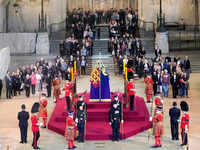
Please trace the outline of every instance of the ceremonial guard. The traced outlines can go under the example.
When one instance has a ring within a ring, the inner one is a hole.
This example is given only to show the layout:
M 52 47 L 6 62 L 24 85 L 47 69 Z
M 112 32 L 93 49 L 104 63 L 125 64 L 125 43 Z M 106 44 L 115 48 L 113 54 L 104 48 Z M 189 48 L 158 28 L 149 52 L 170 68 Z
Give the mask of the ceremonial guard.
M 77 103 L 77 106 L 76 106 L 78 110 L 80 107 L 81 106 L 83 106 L 83 109 L 86 110 L 87 109 L 87 105 L 84 100 L 82 95 L 81 97 L 80 95 L 79 100 Z
M 42 128 L 46 128 L 47 120 L 47 105 L 48 103 L 46 98 L 46 94 L 42 93 L 40 100 L 40 111 L 39 112 L 41 120 L 42 118 L 43 123 L 42 124 Z
M 72 95 L 72 87 L 73 89 L 72 83 L 68 80 L 66 80 L 66 84 L 64 85 L 65 95 L 67 107 L 68 111 L 70 111 L 70 106 L 71 108 L 70 100 L 71 102 L 70 98 Z
M 122 117 L 122 113 L 118 107 L 117 103 L 116 105 L 115 103 L 111 109 L 110 108 L 109 115 L 109 120 L 110 124 L 112 127 L 112 139 L 113 141 L 117 141 L 119 140 L 119 136 L 120 122 L 123 123 Z
M 178 129 L 179 125 L 178 127 L 179 121 L 178 123 L 180 116 L 180 109 L 176 107 L 177 105 L 177 103 L 175 102 L 173 102 L 173 106 L 174 107 L 170 108 L 169 113 L 170 118 L 171 132 L 172 140 L 179 140 L 179 133 Z
M 32 127 L 33 137 L 33 141 L 32 145 L 33 149 L 40 149 L 37 144 L 38 141 L 40 136 L 39 127 L 40 125 L 38 115 L 40 104 L 38 103 L 34 103 L 31 110 L 32 115 L 31 118 Z
M 119 99 L 117 94 L 116 96 L 115 94 L 114 99 L 111 103 L 111 109 L 115 103 L 116 105 L 117 103 L 117 108 L 119 108 L 121 112 L 122 107 L 121 109 L 122 105 L 122 103 Z
M 77 147 L 75 146 L 74 145 L 75 128 L 75 121 L 73 119 L 73 111 L 69 111 L 68 113 L 68 117 L 66 119 L 66 124 L 65 135 L 66 139 L 68 142 L 68 149 L 74 149 Z
M 189 122 L 189 114 L 187 112 L 189 111 L 189 107 L 187 103 L 188 102 L 182 101 L 180 104 L 182 112 L 183 112 L 181 119 L 181 130 L 182 142 L 181 146 L 187 145 L 188 143 L 188 138 Z
M 147 102 L 148 103 L 152 102 L 151 101 L 151 97 L 153 93 L 153 82 L 152 78 L 148 76 L 148 78 L 147 76 L 144 80 L 146 87 L 145 86 L 145 91 Z
M 61 80 L 60 79 L 56 77 L 54 81 L 53 82 L 54 91 L 53 94 L 55 98 L 55 102 L 57 102 L 59 99 L 60 94 L 61 96 L 60 84 L 61 86 Z
M 134 110 L 134 102 L 135 94 L 135 89 L 134 91 L 135 87 L 133 80 L 134 79 L 130 79 L 130 81 L 128 83 L 128 93 L 130 101 L 130 110 Z
M 76 121 L 79 133 L 78 137 L 78 141 L 80 142 L 84 142 L 85 128 L 86 121 L 88 120 L 88 115 L 86 111 L 87 110 L 85 110 L 83 105 L 80 105 L 77 112 L 77 116 Z
M 157 109 L 156 114 L 155 113 L 152 122 L 153 120 L 153 134 L 155 138 L 155 142 L 154 146 L 152 146 L 153 148 L 162 147 L 161 138 L 162 137 L 164 128 L 163 129 L 162 119 L 163 115 L 162 114 L 162 110 L 158 110 Z
M 159 111 L 163 112 L 163 103 L 164 101 L 160 98 L 162 97 L 158 94 L 157 94 L 154 101 L 155 106 L 154 111 L 154 116 L 158 110 Z

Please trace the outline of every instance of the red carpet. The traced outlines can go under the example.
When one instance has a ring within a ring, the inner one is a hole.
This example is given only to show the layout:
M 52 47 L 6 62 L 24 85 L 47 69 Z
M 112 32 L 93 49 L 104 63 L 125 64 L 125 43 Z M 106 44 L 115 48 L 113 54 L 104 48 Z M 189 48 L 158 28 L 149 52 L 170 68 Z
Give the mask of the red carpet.
M 98 102 L 87 102 L 88 119 L 86 127 L 86 140 L 110 140 L 112 135 L 112 129 L 108 121 L 108 112 L 110 107 L 110 103 L 108 102 L 96 103 Z M 149 114 L 147 109 L 143 98 L 136 96 L 135 99 L 135 111 L 130 111 L 124 106 L 123 114 L 124 122 L 123 126 L 120 130 L 120 136 L 122 139 L 127 138 L 148 129 L 152 126 L 151 122 L 149 122 Z M 64 100 L 64 98 L 58 102 L 57 103 L 52 114 L 50 119 L 48 123 L 48 129 L 49 129 L 59 134 L 64 135 L 65 129 L 65 120 L 67 115 L 65 98 Z M 86 101 L 90 100 L 89 99 L 89 93 L 87 93 L 84 97 Z M 124 99 L 121 92 L 119 96 L 120 100 L 124 102 Z M 112 93 L 112 98 L 114 94 L 116 93 Z

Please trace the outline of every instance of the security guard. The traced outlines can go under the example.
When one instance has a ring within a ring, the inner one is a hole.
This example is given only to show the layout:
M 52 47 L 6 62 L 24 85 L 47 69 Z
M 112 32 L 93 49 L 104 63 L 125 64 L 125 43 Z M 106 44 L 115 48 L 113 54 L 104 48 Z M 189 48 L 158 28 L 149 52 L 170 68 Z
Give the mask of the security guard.
M 113 141 L 117 141 L 119 140 L 119 136 L 120 122 L 123 123 L 122 117 L 122 113 L 118 107 L 117 103 L 116 105 L 115 103 L 111 109 L 110 108 L 109 115 L 109 120 L 111 127 L 112 125 L 112 130 L 113 134 L 112 139 Z
M 80 142 L 84 142 L 85 128 L 86 121 L 88 120 L 88 115 L 86 111 L 85 109 L 84 111 L 84 106 L 82 105 L 80 105 L 78 110 L 77 112 L 77 116 L 76 121 L 79 133 L 78 137 L 78 141 Z
M 178 121 L 180 117 L 180 109 L 176 107 L 177 105 L 177 103 L 175 102 L 173 102 L 173 106 L 169 111 L 170 120 L 171 128 L 171 132 L 172 140 L 179 140 L 179 136 L 178 125 L 179 124 Z

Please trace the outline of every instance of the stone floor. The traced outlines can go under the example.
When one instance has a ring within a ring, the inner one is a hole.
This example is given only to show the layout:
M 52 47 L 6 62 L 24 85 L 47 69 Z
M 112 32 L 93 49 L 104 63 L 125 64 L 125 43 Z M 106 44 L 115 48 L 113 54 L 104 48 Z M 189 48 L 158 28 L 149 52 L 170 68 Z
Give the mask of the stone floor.
M 30 127 L 31 127 L 29 122 L 28 139 L 28 144 L 24 145 L 19 144 L 19 138 L 20 136 L 18 127 L 17 114 L 20 109 L 22 103 L 25 103 L 29 112 L 31 107 L 34 102 L 38 100 L 38 97 L 32 97 L 32 96 L 28 99 L 23 95 L 15 97 L 11 100 L 7 100 L 3 99 L 0 102 L 0 150 L 30 150 L 31 148 L 32 135 Z M 190 93 L 189 91 L 190 98 L 186 99 L 175 99 L 179 104 L 181 100 L 186 100 L 190 105 L 190 114 L 191 120 L 190 124 L 189 141 L 189 150 L 198 150 L 200 146 L 200 125 L 199 127 L 200 121 L 200 99 L 199 101 L 200 93 L 200 79 L 199 81 L 200 74 L 195 74 L 195 73 L 191 75 L 190 84 Z M 127 139 L 118 143 L 113 143 L 109 141 L 90 141 L 83 144 L 77 144 L 79 150 L 84 150 L 123 150 L 135 149 L 140 150 L 151 150 L 150 146 L 154 143 L 153 137 L 148 138 L 148 134 L 145 132 Z M 41 149 L 48 150 L 61 150 L 65 149 L 66 141 L 63 137 L 52 132 L 46 129 L 41 129 L 40 145 Z M 181 149 L 180 145 L 180 141 L 176 142 L 172 142 L 170 139 L 170 129 L 169 122 L 168 111 L 174 99 L 170 98 L 165 99 L 165 103 L 164 107 L 165 113 L 164 122 L 165 130 L 163 138 L 163 147 L 159 150 L 177 150 Z M 37 59 L 42 56 L 11 56 L 11 64 L 10 71 L 14 71 L 18 66 L 31 64 Z M 112 76 L 110 82 L 112 92 L 113 91 L 123 91 L 123 81 L 121 77 L 117 76 Z M 78 81 L 78 93 L 89 89 L 89 75 L 84 77 L 80 77 Z M 136 88 L 136 92 L 138 96 L 144 96 L 144 85 L 143 80 L 135 80 Z M 48 111 L 49 117 L 55 105 L 52 99 L 49 99 Z M 179 55 L 183 56 L 186 54 L 184 52 L 178 53 L 177 52 L 170 55 Z M 51 59 L 52 56 L 44 56 L 44 58 Z M 186 55 L 193 56 L 190 52 Z M 5 98 L 5 91 L 4 93 L 4 98 Z M 171 98 L 171 92 L 169 96 Z M 147 107 L 150 108 L 150 106 Z
M 28 136 L 28 144 L 23 145 L 18 143 L 20 135 L 19 136 L 18 122 L 16 118 L 18 112 L 22 103 L 25 103 L 27 107 L 27 110 L 30 110 L 33 103 L 39 99 L 36 97 L 32 97 L 28 99 L 23 95 L 15 97 L 11 100 L 6 100 L 4 99 L 0 100 L 0 121 L 1 119 L 0 128 L 0 142 L 2 145 L 2 150 L 30 150 L 31 148 L 32 134 L 29 125 Z M 83 144 L 76 144 L 79 150 L 85 150 L 120 150 L 130 150 L 134 149 L 141 150 L 151 150 L 150 146 L 154 143 L 154 139 L 151 135 L 148 141 L 148 132 L 144 132 L 125 140 L 121 141 L 118 143 L 113 143 L 109 141 L 88 141 Z M 200 91 L 199 85 L 200 81 L 198 79 L 200 74 L 191 74 L 191 85 L 190 98 L 184 100 L 187 100 L 191 106 L 190 116 L 191 116 L 190 144 L 190 150 L 197 150 L 200 145 L 198 142 L 200 139 L 199 115 L 200 102 L 198 98 L 200 96 L 199 89 Z M 53 132 L 46 129 L 41 129 L 41 135 L 39 144 L 42 150 L 61 150 L 65 149 L 66 142 L 64 137 L 58 135 Z M 163 138 L 163 147 L 159 150 L 176 150 L 183 149 L 179 146 L 181 141 L 175 142 L 170 140 L 170 130 L 169 125 L 168 110 L 173 100 L 174 99 L 169 98 L 165 100 L 165 117 L 164 121 L 165 131 Z M 113 76 L 110 81 L 112 91 L 123 91 L 123 81 L 121 77 L 117 77 Z M 78 92 L 85 91 L 85 89 L 89 89 L 89 75 L 84 77 L 80 77 L 78 81 Z M 144 84 L 142 80 L 136 80 L 136 91 L 138 96 L 144 96 Z M 48 111 L 49 117 L 55 105 L 51 99 L 49 99 Z M 175 101 L 180 102 L 181 100 L 180 98 Z

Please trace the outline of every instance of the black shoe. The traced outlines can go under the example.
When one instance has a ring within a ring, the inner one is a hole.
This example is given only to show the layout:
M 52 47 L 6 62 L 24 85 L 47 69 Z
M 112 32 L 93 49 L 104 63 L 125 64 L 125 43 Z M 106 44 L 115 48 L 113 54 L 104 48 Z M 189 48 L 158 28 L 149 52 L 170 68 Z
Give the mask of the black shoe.
M 19 143 L 23 144 L 25 142 L 21 141 Z
M 27 141 L 24 141 L 24 143 L 27 143 Z
M 160 146 L 157 145 L 153 145 L 155 146 L 151 146 L 151 148 L 158 148 Z
M 162 145 L 158 145 L 158 147 L 162 147 Z
M 185 146 L 187 144 L 183 143 L 182 142 L 181 146 Z
M 33 147 L 33 149 L 35 149 L 39 150 L 40 149 L 37 145 L 37 147 Z
M 78 147 L 74 146 L 73 149 L 76 149 Z

